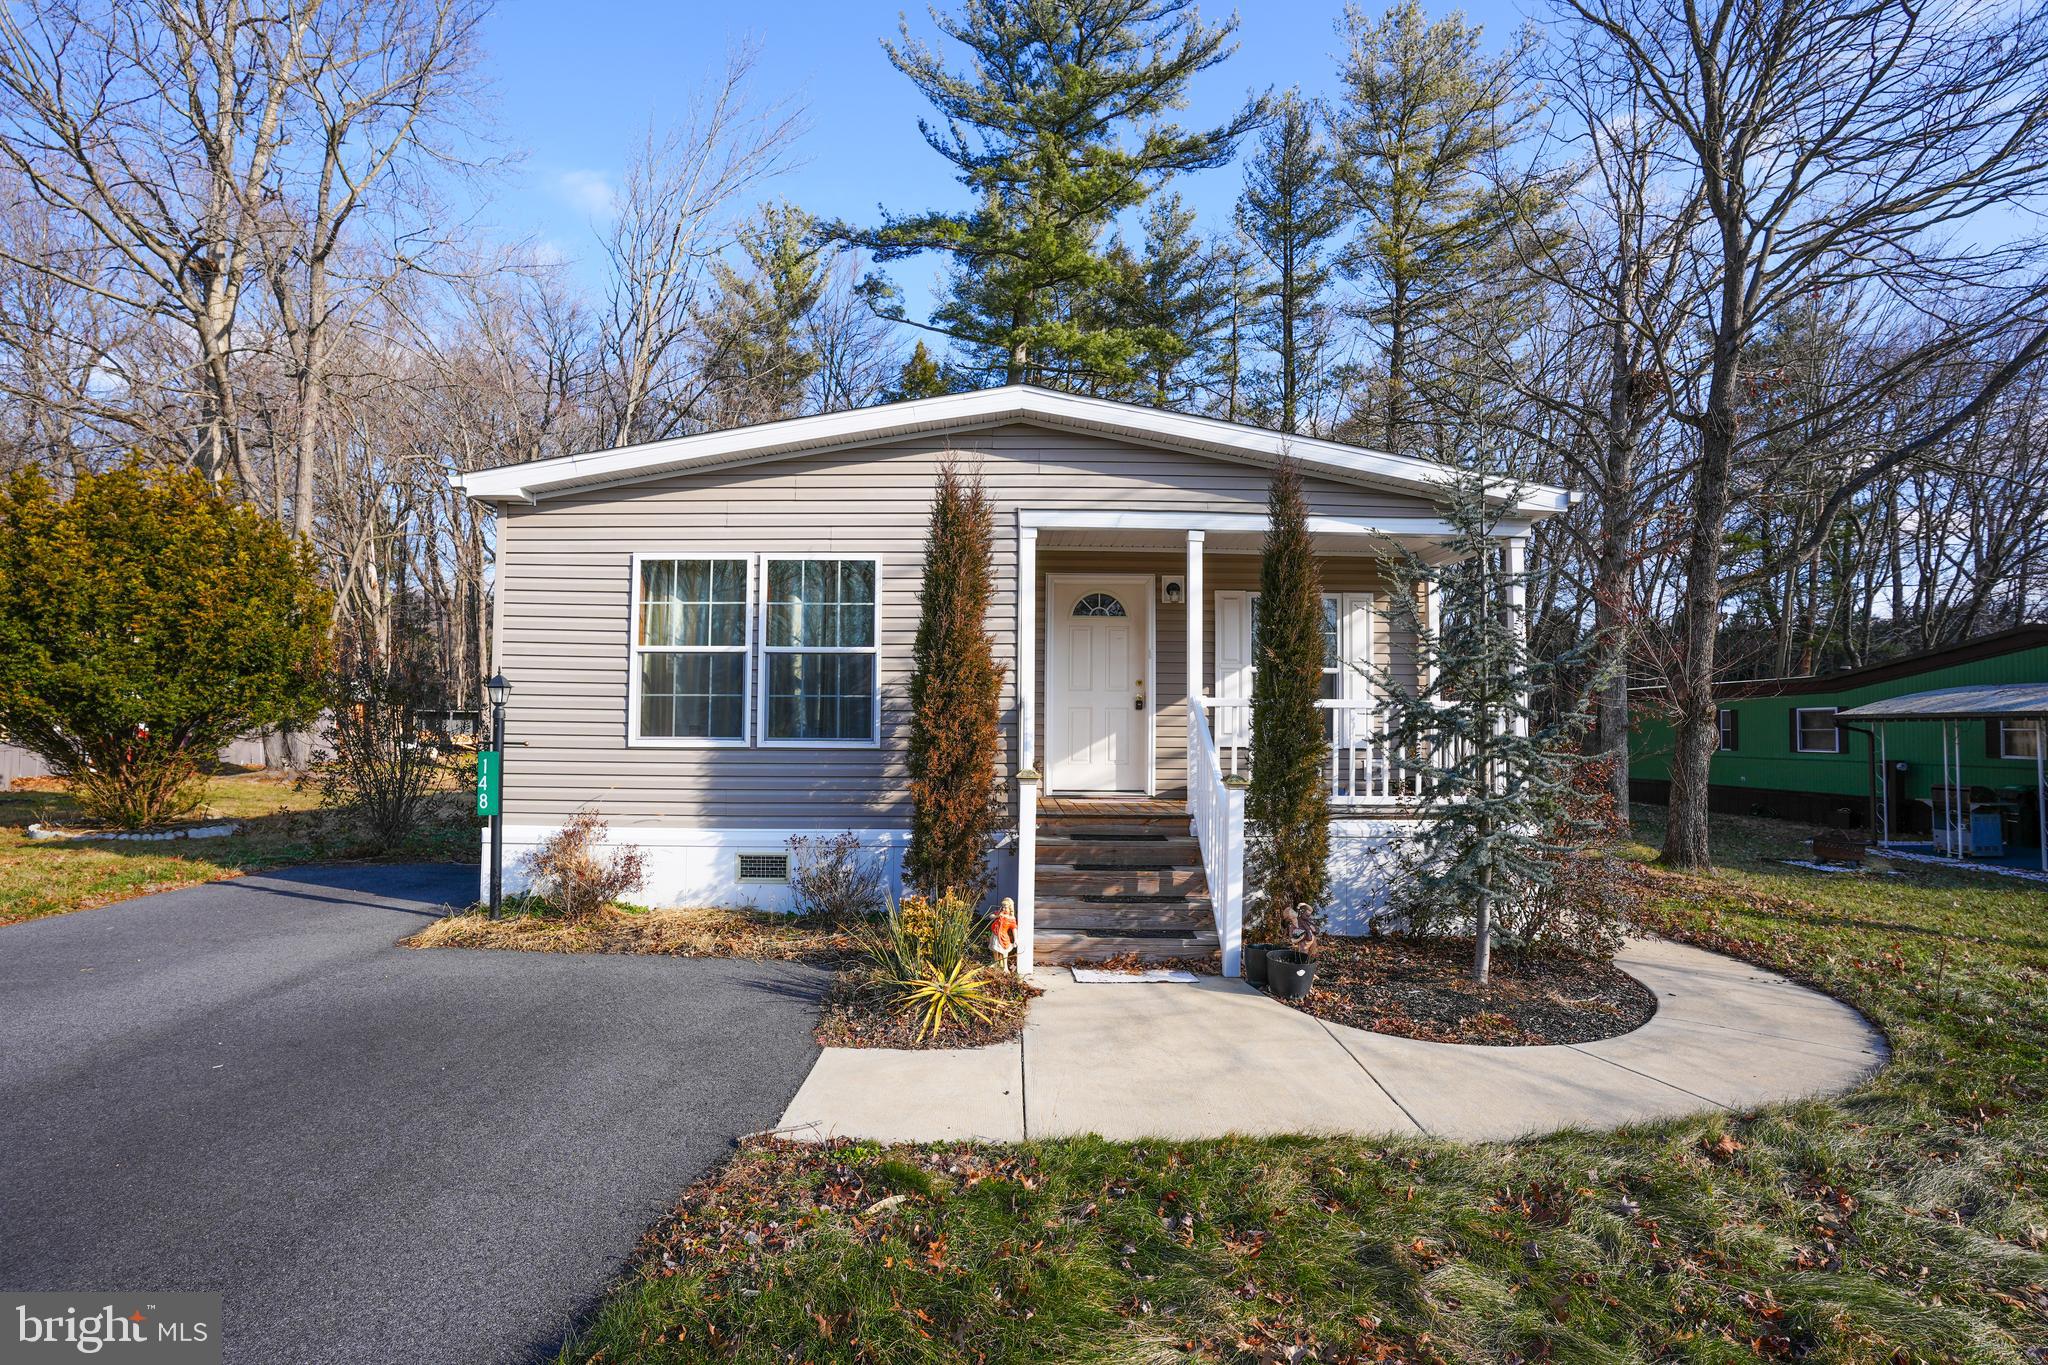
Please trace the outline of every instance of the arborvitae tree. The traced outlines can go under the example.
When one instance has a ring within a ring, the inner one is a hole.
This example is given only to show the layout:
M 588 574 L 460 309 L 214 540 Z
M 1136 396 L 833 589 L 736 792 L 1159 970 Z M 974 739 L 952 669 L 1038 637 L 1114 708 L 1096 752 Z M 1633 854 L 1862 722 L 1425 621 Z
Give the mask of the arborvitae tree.
M 1373 296 L 1365 316 L 1384 333 L 1384 395 L 1379 405 L 1378 438 L 1389 451 L 1402 448 L 1410 422 L 1415 352 L 1423 330 L 1472 283 L 1478 266 L 1528 210 L 1526 192 L 1488 179 L 1491 163 L 1516 140 L 1532 109 L 1520 94 L 1521 48 L 1490 60 L 1479 53 L 1482 31 L 1455 14 L 1431 24 L 1416 0 L 1403 0 L 1376 23 L 1351 6 L 1338 27 L 1349 45 L 1343 73 L 1344 101 L 1332 124 L 1338 144 L 1337 177 L 1349 208 L 1363 219 L 1361 232 L 1344 255 L 1346 272 L 1366 281 Z
M 1260 341 L 1273 353 L 1276 368 L 1274 425 L 1290 434 L 1300 429 L 1303 389 L 1314 381 L 1317 357 L 1328 338 L 1328 323 L 1321 300 L 1333 272 L 1325 251 L 1348 221 L 1319 125 L 1325 116 L 1319 102 L 1303 100 L 1297 91 L 1288 91 L 1277 103 L 1274 120 L 1262 133 L 1246 169 L 1245 188 L 1236 209 L 1237 226 L 1273 272 L 1260 294 Z
M 973 208 L 887 216 L 878 229 L 835 223 L 829 231 L 887 261 L 938 251 L 954 261 L 951 295 L 934 313 L 932 325 L 961 342 L 976 370 L 1007 383 L 1127 383 L 1144 341 L 1101 305 L 1121 276 L 1100 240 L 1117 215 L 1140 204 L 1170 175 L 1225 164 L 1239 136 L 1262 116 L 1256 100 L 1222 125 L 1189 132 L 1166 118 L 1183 103 L 1191 78 L 1228 57 L 1236 21 L 1204 26 L 1191 0 L 966 0 L 958 14 L 934 16 L 942 32 L 969 50 L 969 70 L 950 72 L 940 54 L 908 36 L 883 44 L 890 61 L 933 103 L 943 120 L 920 123 L 926 142 L 953 165 L 975 199 Z
M 1551 883 L 1559 836 L 1569 836 L 1572 782 L 1586 717 L 1577 705 L 1558 706 L 1546 718 L 1530 702 L 1584 665 L 1577 656 L 1539 661 L 1530 651 L 1519 614 L 1531 579 L 1526 568 L 1510 573 L 1499 538 L 1501 480 L 1476 472 L 1461 474 L 1448 489 L 1444 514 L 1453 531 L 1439 546 L 1449 557 L 1435 564 L 1409 554 L 1396 561 L 1397 590 L 1390 594 L 1393 629 L 1416 639 L 1414 679 L 1383 675 L 1378 681 L 1392 749 L 1423 780 L 1423 801 L 1402 854 L 1406 882 L 1398 902 L 1411 932 L 1475 934 L 1474 975 L 1482 983 L 1488 979 L 1492 944 L 1503 918 Z M 1438 626 L 1432 631 L 1417 609 L 1425 591 L 1438 598 Z
M 948 387 L 943 370 L 920 339 L 915 345 L 913 352 L 903 366 L 898 382 L 889 396 L 890 401 L 932 397 L 947 393 Z
M 910 683 L 911 723 L 907 754 L 912 802 L 912 836 L 904 868 L 914 889 L 932 897 L 952 890 L 978 900 L 991 883 L 987 855 L 1006 812 L 996 770 L 1003 742 L 1000 726 L 1000 699 L 1004 670 L 996 661 L 984 618 L 992 590 L 993 511 L 978 475 L 964 475 L 950 463 L 941 469 L 935 488 L 926 544 L 920 615 Z
M 1287 941 L 1285 914 L 1299 904 L 1319 912 L 1327 898 L 1329 801 L 1326 718 L 1316 704 L 1322 693 L 1325 654 L 1322 591 L 1299 467 L 1288 458 L 1272 478 L 1253 641 L 1252 762 L 1246 801 L 1248 886 L 1262 908 L 1262 936 L 1267 943 Z

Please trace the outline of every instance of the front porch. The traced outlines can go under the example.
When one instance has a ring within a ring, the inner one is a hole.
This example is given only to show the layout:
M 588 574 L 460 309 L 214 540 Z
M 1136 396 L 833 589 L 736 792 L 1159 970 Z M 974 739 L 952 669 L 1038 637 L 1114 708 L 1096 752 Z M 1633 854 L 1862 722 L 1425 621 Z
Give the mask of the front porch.
M 1134 952 L 1142 957 L 1221 956 L 1225 975 L 1238 976 L 1244 912 L 1244 792 L 1249 780 L 1253 651 L 1265 517 L 1257 514 L 1024 510 L 1016 515 L 1017 615 L 1018 931 L 1019 967 Z M 1422 775 L 1390 745 L 1377 690 L 1384 682 L 1417 683 L 1415 639 L 1390 607 L 1398 587 L 1389 562 L 1403 553 L 1436 560 L 1452 528 L 1437 519 L 1310 517 L 1323 569 L 1330 794 L 1333 818 L 1369 835 L 1416 816 Z M 1511 562 L 1522 557 L 1527 523 L 1504 523 L 1500 531 Z M 1332 859 L 1333 880 L 1355 874 L 1360 858 Z M 1424 593 L 1414 613 L 1433 631 L 1435 602 Z

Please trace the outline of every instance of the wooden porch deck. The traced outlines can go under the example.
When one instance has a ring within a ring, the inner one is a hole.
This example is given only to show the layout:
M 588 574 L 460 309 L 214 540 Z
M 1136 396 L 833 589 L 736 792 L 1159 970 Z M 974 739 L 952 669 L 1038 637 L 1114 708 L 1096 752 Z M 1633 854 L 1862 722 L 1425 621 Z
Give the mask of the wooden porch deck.
M 1174 798 L 1121 797 L 1066 797 L 1046 796 L 1037 801 L 1040 816 L 1091 818 L 1095 819 L 1185 817 L 1189 813 L 1186 800 Z

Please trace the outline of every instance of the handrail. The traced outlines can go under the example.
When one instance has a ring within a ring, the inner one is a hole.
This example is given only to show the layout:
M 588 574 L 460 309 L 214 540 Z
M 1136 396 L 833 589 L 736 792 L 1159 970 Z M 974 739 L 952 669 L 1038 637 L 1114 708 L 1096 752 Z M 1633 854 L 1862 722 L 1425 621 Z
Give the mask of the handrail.
M 1191 823 L 1200 848 L 1225 976 L 1240 975 L 1244 885 L 1243 778 L 1224 775 L 1218 749 L 1202 704 L 1189 710 L 1189 806 Z

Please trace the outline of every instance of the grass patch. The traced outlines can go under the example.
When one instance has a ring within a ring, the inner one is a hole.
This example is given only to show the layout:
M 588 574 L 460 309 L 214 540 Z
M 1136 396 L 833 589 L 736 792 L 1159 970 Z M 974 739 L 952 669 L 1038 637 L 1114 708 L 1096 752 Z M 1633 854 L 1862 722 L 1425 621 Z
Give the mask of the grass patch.
M 406 947 L 492 949 L 568 953 L 631 953 L 686 957 L 713 957 L 839 963 L 855 949 L 851 936 L 842 928 L 819 921 L 754 911 L 716 908 L 640 909 L 611 906 L 588 918 L 572 921 L 541 913 L 510 913 L 494 922 L 479 907 L 438 920 L 400 942 Z
M 804 1360 L 1302 1361 L 2043 1361 L 2048 1355 L 2048 900 L 2037 887 L 1956 872 L 1909 870 L 1899 877 L 1826 876 L 1775 865 L 1809 830 L 1762 820 L 1716 819 L 1723 869 L 1705 877 L 1659 874 L 1659 918 L 1668 931 L 1784 969 L 1858 1005 L 1891 1036 L 1895 1063 L 1842 1099 L 1513 1144 L 1296 1139 L 1120 1144 L 1084 1138 L 1007 1147 L 748 1144 L 649 1235 L 640 1264 L 560 1357 L 565 1361 Z
M 0 926 L 289 865 L 388 856 L 369 846 L 336 816 L 318 809 L 319 794 L 310 783 L 262 773 L 214 777 L 208 782 L 204 807 L 191 823 L 240 822 L 237 834 L 213 839 L 142 842 L 91 839 L 36 841 L 26 835 L 29 823 L 78 824 L 82 817 L 61 781 L 35 778 L 0 796 Z M 439 860 L 475 857 L 476 835 L 462 793 L 449 792 L 441 819 L 413 845 L 388 857 Z

